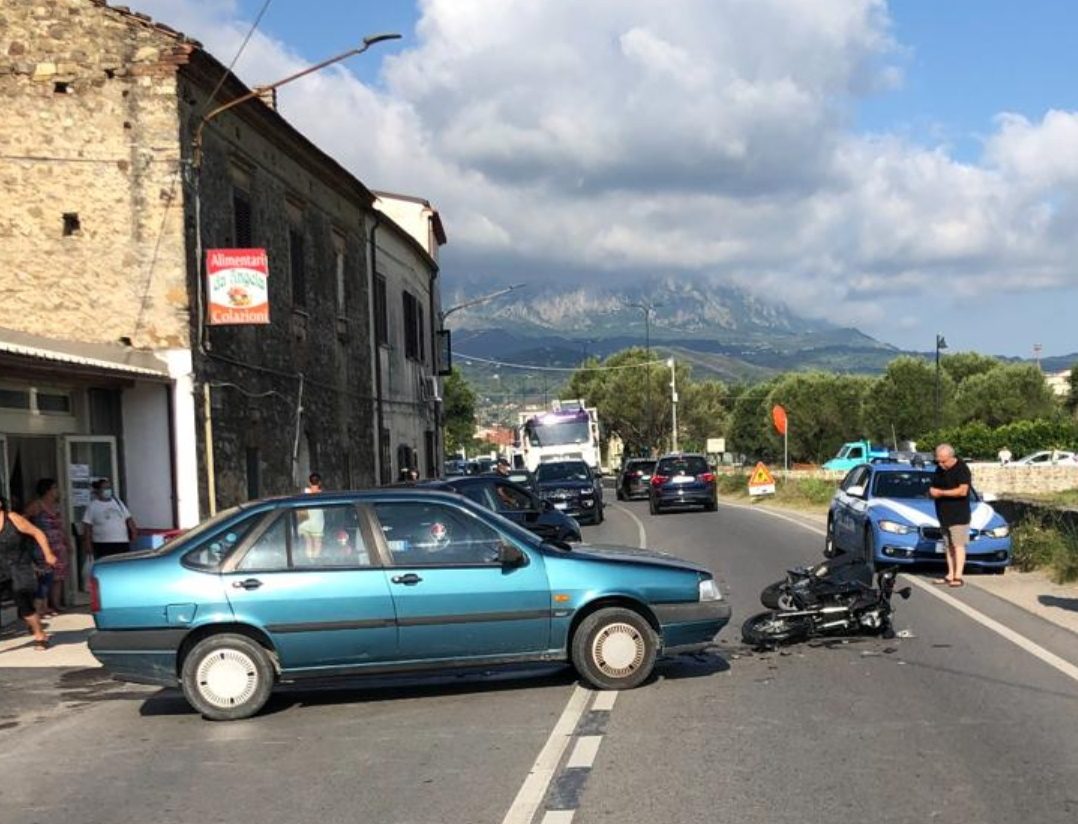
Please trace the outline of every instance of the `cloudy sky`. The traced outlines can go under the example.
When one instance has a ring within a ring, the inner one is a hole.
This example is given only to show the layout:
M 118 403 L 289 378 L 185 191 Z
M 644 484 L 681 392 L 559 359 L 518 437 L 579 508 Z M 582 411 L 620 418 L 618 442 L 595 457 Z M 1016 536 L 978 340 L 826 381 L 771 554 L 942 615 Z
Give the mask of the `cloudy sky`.
M 272 0 L 236 70 L 248 84 L 267 82 L 346 48 L 366 34 L 393 29 L 405 37 L 281 91 L 281 112 L 371 187 L 427 196 L 440 208 L 449 236 L 442 267 L 448 283 L 474 279 L 566 281 L 690 274 L 741 284 L 804 314 L 850 325 L 903 348 L 930 349 L 939 329 L 955 348 L 1028 356 L 1036 342 L 1050 355 L 1078 351 L 1078 18 L 1069 0 L 900 0 L 349 0 Z M 128 0 L 129 4 L 199 39 L 223 62 L 229 62 L 265 0 Z

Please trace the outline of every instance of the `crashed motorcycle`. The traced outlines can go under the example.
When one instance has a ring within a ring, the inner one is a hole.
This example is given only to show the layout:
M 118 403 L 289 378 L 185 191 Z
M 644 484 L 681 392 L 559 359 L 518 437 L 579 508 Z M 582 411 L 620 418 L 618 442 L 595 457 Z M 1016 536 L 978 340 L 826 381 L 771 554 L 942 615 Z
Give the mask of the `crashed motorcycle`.
M 873 580 L 872 568 L 858 557 L 845 554 L 834 559 L 810 566 L 800 566 L 789 569 L 784 580 L 773 583 L 761 592 L 760 599 L 765 609 L 780 610 L 803 609 L 823 603 L 839 600 L 862 587 L 871 587 Z
M 879 571 L 875 588 L 854 577 L 844 583 L 836 584 L 825 595 L 811 590 L 811 578 L 800 589 L 795 584 L 790 588 L 791 608 L 772 609 L 749 618 L 742 626 L 742 638 L 745 643 L 757 648 L 767 648 L 796 643 L 813 638 L 876 633 L 886 639 L 895 637 L 892 621 L 893 608 L 891 602 L 895 589 L 897 566 Z M 900 597 L 907 599 L 911 593 L 910 587 L 897 591 Z M 863 574 L 848 570 L 850 575 Z

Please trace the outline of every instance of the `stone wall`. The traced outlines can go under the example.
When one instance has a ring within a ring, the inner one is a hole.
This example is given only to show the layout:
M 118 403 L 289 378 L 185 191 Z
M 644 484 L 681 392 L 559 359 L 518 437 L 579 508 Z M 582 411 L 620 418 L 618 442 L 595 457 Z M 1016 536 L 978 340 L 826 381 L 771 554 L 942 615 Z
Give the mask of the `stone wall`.
M 0 326 L 59 338 L 113 343 L 125 338 L 138 347 L 167 348 L 187 345 L 188 309 L 183 243 L 175 62 L 180 36 L 88 0 L 5 0 L 0 9 L 0 231 L 0 276 L 6 296 L 0 304 Z
M 971 467 L 975 487 L 983 493 L 992 493 L 1003 495 L 1048 493 L 1078 488 L 1078 466 L 1031 467 L 973 463 Z M 790 479 L 804 479 L 811 478 L 831 480 L 838 483 L 847 473 L 819 469 L 807 470 L 790 470 Z M 718 471 L 724 474 L 747 473 L 752 467 L 741 468 L 720 467 Z M 782 473 L 781 467 L 771 467 L 773 474 L 780 478 Z
M 234 194 L 243 191 L 250 204 L 252 246 L 266 248 L 269 260 L 270 324 L 261 326 L 219 326 L 206 329 L 205 350 L 195 347 L 196 380 L 211 384 L 218 505 L 225 506 L 247 499 L 249 474 L 257 463 L 259 496 L 297 492 L 311 470 L 321 473 L 327 490 L 369 486 L 375 482 L 366 239 L 369 205 L 362 186 L 343 171 L 326 166 L 326 158 L 298 137 L 277 115 L 255 100 L 214 118 L 205 130 L 198 189 L 205 249 L 235 246 Z M 219 76 L 195 54 L 179 75 L 181 134 L 188 146 L 209 91 Z M 290 229 L 301 232 L 307 287 L 303 306 L 293 300 L 290 258 Z M 194 176 L 183 192 L 187 211 L 190 289 L 197 294 L 199 269 L 195 255 Z M 344 248 L 345 301 L 338 305 L 337 248 Z M 299 412 L 298 478 L 292 474 Z M 232 99 L 237 92 L 226 87 L 218 99 Z M 199 467 L 205 500 L 205 466 Z

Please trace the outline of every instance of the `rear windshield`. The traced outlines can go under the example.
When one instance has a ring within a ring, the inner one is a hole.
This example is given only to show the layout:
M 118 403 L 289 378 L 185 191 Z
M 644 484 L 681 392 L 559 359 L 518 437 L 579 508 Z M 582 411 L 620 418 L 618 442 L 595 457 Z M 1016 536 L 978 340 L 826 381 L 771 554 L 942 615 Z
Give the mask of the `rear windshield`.
M 698 475 L 708 472 L 709 468 L 705 458 L 698 456 L 685 456 L 673 458 L 664 458 L 659 461 L 657 474 L 666 476 L 687 475 Z
M 627 471 L 638 471 L 646 474 L 650 473 L 654 470 L 656 463 L 655 461 L 630 461 L 627 466 Z

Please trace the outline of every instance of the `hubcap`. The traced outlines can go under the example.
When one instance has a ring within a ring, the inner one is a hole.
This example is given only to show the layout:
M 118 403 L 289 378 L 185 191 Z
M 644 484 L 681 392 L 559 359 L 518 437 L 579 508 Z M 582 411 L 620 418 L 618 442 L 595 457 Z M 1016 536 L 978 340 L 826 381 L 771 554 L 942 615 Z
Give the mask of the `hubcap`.
M 237 706 L 248 700 L 254 693 L 258 685 L 258 674 L 256 664 L 250 656 L 241 650 L 227 648 L 215 651 L 200 661 L 196 675 L 200 695 L 208 702 L 217 707 L 226 708 Z
M 617 678 L 628 676 L 637 670 L 643 661 L 645 654 L 645 642 L 640 632 L 629 623 L 620 622 L 607 625 L 596 635 L 592 645 L 592 656 L 596 665 L 604 675 Z

